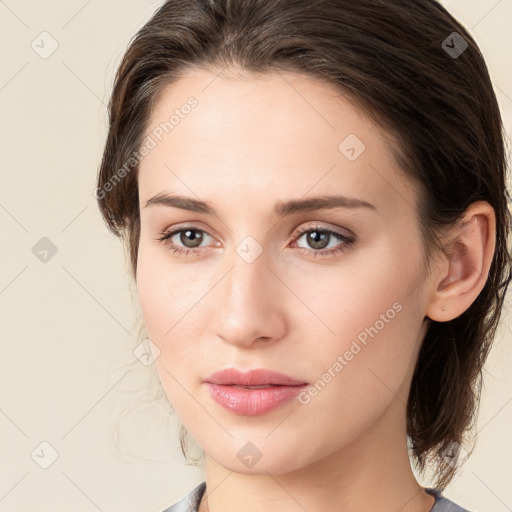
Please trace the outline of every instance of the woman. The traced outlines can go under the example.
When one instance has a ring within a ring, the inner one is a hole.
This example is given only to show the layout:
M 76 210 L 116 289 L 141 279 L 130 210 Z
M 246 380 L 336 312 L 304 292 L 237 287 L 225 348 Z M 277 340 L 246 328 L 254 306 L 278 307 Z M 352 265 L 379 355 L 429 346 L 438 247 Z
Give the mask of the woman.
M 109 108 L 110 125 L 95 193 L 107 226 L 126 241 L 145 325 L 156 358 L 155 365 L 166 396 L 188 432 L 204 450 L 206 480 L 166 511 L 290 511 L 309 510 L 436 512 L 462 509 L 441 494 L 469 448 L 465 442 L 477 410 L 482 368 L 494 337 L 510 277 L 509 216 L 501 119 L 485 63 L 475 42 L 461 25 L 434 0 L 360 0 L 167 0 L 133 39 L 118 69 Z M 420 487 L 411 469 L 409 451 L 420 472 L 431 461 L 437 473 L 433 487 Z

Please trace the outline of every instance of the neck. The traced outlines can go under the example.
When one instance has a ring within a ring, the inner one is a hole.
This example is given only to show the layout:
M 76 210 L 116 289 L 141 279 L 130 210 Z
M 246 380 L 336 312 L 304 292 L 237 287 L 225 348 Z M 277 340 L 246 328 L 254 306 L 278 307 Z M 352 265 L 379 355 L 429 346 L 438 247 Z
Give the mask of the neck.
M 254 512 L 293 512 L 316 511 L 359 512 L 369 510 L 411 512 L 430 512 L 436 499 L 427 493 L 418 483 L 412 471 L 408 454 L 405 424 L 404 403 L 398 399 L 393 401 L 383 416 L 355 440 L 305 467 L 283 474 L 272 474 L 267 471 L 259 474 L 242 474 L 233 472 L 221 465 L 211 457 L 205 454 L 205 472 L 207 488 L 198 512 L 233 512 L 243 510 Z

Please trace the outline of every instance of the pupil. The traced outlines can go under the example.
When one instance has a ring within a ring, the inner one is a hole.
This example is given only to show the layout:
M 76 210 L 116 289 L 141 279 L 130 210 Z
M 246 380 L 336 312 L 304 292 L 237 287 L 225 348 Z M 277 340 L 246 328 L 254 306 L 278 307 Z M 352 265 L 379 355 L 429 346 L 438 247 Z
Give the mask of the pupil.
M 180 237 L 183 244 L 188 247 L 196 247 L 200 245 L 203 237 L 197 230 L 193 230 L 190 229 L 183 231 Z M 192 245 L 188 245 L 191 241 Z M 198 236 L 194 236 L 194 232 L 196 235 Z M 188 237 L 191 236 L 191 238 L 185 238 Z

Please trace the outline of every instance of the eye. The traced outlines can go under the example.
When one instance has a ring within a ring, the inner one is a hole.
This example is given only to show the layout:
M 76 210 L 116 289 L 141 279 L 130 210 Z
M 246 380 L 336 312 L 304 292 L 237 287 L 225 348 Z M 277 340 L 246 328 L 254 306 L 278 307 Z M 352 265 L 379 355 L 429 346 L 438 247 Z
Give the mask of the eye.
M 181 229 L 176 228 L 169 232 L 164 232 L 157 240 L 163 243 L 171 250 L 175 253 L 182 254 L 196 253 L 200 252 L 199 247 L 206 236 L 212 238 L 205 230 L 190 226 L 188 227 L 181 227 Z M 174 236 L 179 235 L 178 240 L 186 246 L 182 248 L 174 242 L 172 240 Z
M 303 230 L 296 234 L 292 247 L 296 247 L 301 250 L 313 255 L 314 257 L 321 256 L 327 256 L 347 250 L 350 246 L 354 245 L 356 241 L 355 237 L 345 234 L 340 231 L 319 226 L 313 226 Z M 172 230 L 163 233 L 155 239 L 162 242 L 174 253 L 181 255 L 193 254 L 201 252 L 201 245 L 206 237 L 214 238 L 209 233 L 202 229 L 192 226 L 186 226 L 182 227 L 178 226 Z M 304 237 L 304 235 L 308 235 L 305 239 L 312 249 L 298 245 L 297 241 Z M 328 248 L 329 242 L 338 240 L 338 245 L 333 248 Z M 177 235 L 179 235 L 176 240 L 172 239 Z M 178 245 L 182 243 L 184 247 Z
M 300 249 L 305 251 L 315 257 L 320 256 L 328 256 L 336 253 L 345 251 L 356 242 L 355 237 L 345 234 L 340 231 L 318 226 L 314 226 L 302 230 L 296 236 L 296 240 L 299 240 L 305 236 L 306 243 L 310 245 L 314 249 L 298 246 L 296 241 L 292 243 Z M 341 242 L 338 245 L 325 250 L 333 239 Z

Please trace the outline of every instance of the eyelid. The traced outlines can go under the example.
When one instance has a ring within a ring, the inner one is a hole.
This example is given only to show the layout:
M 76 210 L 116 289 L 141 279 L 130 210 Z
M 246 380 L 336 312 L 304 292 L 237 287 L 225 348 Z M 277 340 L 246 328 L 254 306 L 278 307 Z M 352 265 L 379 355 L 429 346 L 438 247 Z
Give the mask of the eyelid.
M 346 228 L 341 228 L 337 226 L 327 225 L 323 225 L 320 221 L 309 224 L 303 225 L 292 233 L 294 238 L 305 233 L 306 232 L 314 230 L 325 231 L 330 231 L 334 232 L 343 237 L 347 238 L 356 239 L 356 235 L 350 230 Z
M 193 229 L 194 230 L 203 232 L 210 236 L 210 237 L 215 238 L 215 237 L 209 230 L 205 228 L 200 226 L 200 224 L 194 223 L 185 223 L 174 225 L 170 228 L 165 229 L 160 235 L 161 238 L 165 237 L 172 234 L 189 229 Z

